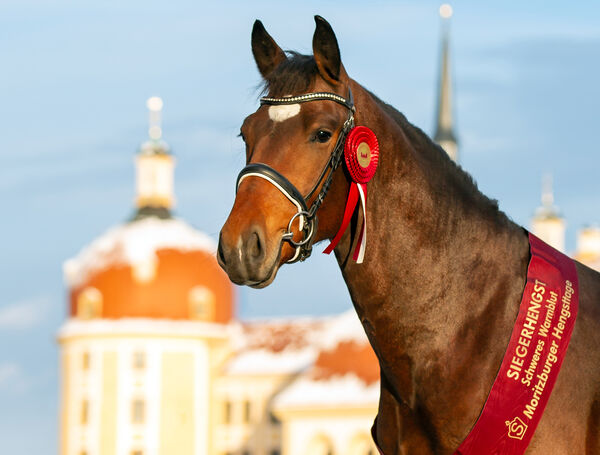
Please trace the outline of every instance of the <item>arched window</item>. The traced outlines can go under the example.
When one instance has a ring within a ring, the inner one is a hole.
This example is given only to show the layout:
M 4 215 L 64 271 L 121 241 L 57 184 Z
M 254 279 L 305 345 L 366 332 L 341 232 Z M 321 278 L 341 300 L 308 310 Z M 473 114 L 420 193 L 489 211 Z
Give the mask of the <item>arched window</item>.
M 223 415 L 223 419 L 224 423 L 229 424 L 232 422 L 232 405 L 231 401 L 226 401 L 224 402 Z
M 81 319 L 89 319 L 101 317 L 103 300 L 101 292 L 96 288 L 89 286 L 82 290 L 77 297 L 77 317 Z
M 134 370 L 140 371 L 146 368 L 146 359 L 145 352 L 138 350 L 133 353 L 132 364 Z
M 214 321 L 216 301 L 214 293 L 208 288 L 201 285 L 191 288 L 188 295 L 189 309 L 189 316 L 191 320 Z
M 80 414 L 80 421 L 81 425 L 87 425 L 89 420 L 89 402 L 87 399 L 83 399 L 81 403 Z
M 251 403 L 248 399 L 244 402 L 243 415 L 243 419 L 244 423 L 250 423 L 252 419 L 252 408 Z
M 322 434 L 313 437 L 310 441 L 305 452 L 306 455 L 334 455 L 333 445 L 328 437 Z
M 137 424 L 143 424 L 145 421 L 145 403 L 143 399 L 139 398 L 133 400 L 132 405 L 132 423 Z
M 82 360 L 81 358 L 82 363 L 81 364 L 82 368 L 84 371 L 88 371 L 90 367 L 90 354 L 88 351 L 84 351 L 82 354 Z

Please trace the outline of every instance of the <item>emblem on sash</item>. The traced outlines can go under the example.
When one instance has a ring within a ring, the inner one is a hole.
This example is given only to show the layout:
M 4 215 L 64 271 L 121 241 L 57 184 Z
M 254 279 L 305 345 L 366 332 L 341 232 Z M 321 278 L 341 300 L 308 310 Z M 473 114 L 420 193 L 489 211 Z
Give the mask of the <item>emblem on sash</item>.
M 528 426 L 517 416 L 511 421 L 507 421 L 505 422 L 508 427 L 508 437 L 515 439 L 522 440 L 524 435 L 527 430 Z

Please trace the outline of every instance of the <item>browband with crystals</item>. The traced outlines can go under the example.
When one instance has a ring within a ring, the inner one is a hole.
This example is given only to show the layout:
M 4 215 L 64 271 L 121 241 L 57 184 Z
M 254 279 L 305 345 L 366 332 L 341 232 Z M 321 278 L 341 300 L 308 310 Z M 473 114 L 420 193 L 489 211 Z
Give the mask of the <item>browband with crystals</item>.
M 331 100 L 346 107 L 354 113 L 355 109 L 351 91 L 349 91 L 349 100 L 343 97 L 334 93 L 326 92 L 316 92 L 295 96 L 284 97 L 280 98 L 264 97 L 260 98 L 260 104 L 277 105 L 293 104 L 319 100 Z

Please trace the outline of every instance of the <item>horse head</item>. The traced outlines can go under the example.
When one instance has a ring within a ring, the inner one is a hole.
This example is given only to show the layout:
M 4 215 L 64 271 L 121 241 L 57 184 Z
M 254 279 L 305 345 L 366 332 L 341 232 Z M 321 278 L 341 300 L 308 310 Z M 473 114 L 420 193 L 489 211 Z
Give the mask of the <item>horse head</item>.
M 230 214 L 220 233 L 218 253 L 218 260 L 233 282 L 259 288 L 271 284 L 281 264 L 305 259 L 310 253 L 313 243 L 333 236 L 339 226 L 349 181 L 340 163 L 340 148 L 343 149 L 343 138 L 351 126 L 354 112 L 349 78 L 341 62 L 338 44 L 332 28 L 323 18 L 315 16 L 316 26 L 313 38 L 313 56 L 285 53 L 267 32 L 260 21 L 255 21 L 252 33 L 252 51 L 265 85 L 266 97 L 262 98 L 260 108 L 244 120 L 240 132 L 246 147 L 246 166 L 238 178 L 236 198 Z

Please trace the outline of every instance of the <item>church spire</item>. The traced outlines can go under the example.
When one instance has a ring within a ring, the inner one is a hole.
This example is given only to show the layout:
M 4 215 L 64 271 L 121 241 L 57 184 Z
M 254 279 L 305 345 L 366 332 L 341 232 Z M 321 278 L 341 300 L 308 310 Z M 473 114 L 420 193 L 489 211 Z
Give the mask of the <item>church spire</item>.
M 442 4 L 439 11 L 442 19 L 442 44 L 440 70 L 439 78 L 436 125 L 434 136 L 434 141 L 438 143 L 448 154 L 456 162 L 458 157 L 457 139 L 453 129 L 452 98 L 452 85 L 449 52 L 449 20 L 452 15 L 452 7 L 448 4 Z
M 136 158 L 136 202 L 137 210 L 133 217 L 134 220 L 152 216 L 163 218 L 170 218 L 174 200 L 173 182 L 174 176 L 174 160 L 168 145 L 162 138 L 162 127 L 161 123 L 163 102 L 160 97 L 152 97 L 147 100 L 146 105 L 149 111 L 149 139 L 142 144 Z

